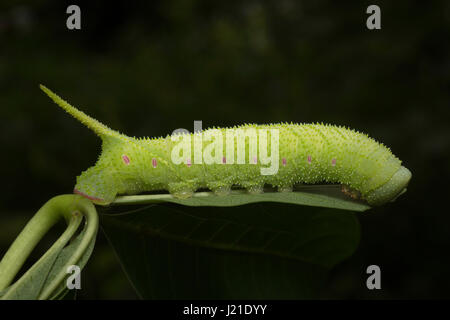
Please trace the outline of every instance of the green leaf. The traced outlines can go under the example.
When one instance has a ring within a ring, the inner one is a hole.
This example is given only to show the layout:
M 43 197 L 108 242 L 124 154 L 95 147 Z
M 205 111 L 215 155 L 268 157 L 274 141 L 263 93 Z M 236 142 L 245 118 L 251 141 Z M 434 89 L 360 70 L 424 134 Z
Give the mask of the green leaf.
M 58 273 L 65 268 L 68 263 L 82 245 L 82 241 L 86 236 L 86 226 L 85 229 L 66 247 L 61 251 L 50 272 L 44 287 L 50 284 L 52 280 L 56 278 Z M 89 244 L 87 248 L 83 249 L 83 253 L 80 258 L 75 264 L 82 270 L 86 264 L 90 257 L 94 248 L 96 239 L 95 235 L 89 240 Z M 53 290 L 51 299 L 54 300 L 63 298 L 69 291 L 65 281 L 62 281 L 59 285 L 59 287 Z
M 332 208 L 362 212 L 371 208 L 364 202 L 351 199 L 341 192 L 340 186 L 334 185 L 306 185 L 297 188 L 295 192 L 266 192 L 259 194 L 251 194 L 244 190 L 233 190 L 229 195 L 223 196 L 218 196 L 211 192 L 195 192 L 192 197 L 185 199 L 180 199 L 168 194 L 125 196 L 116 198 L 113 204 L 117 205 L 128 204 L 144 204 L 169 202 L 189 206 L 210 206 L 223 207 L 236 206 L 260 202 L 273 202 L 302 205 L 319 207 Z
M 66 272 L 66 267 L 70 261 L 83 269 L 91 254 L 95 243 L 95 237 L 91 238 L 89 246 L 83 253 L 80 260 L 74 262 L 72 258 L 79 248 L 86 233 L 84 229 L 70 244 L 65 247 L 61 245 L 56 246 L 49 249 L 49 254 L 40 259 L 25 275 L 6 291 L 1 299 L 11 299 L 15 300 L 22 299 L 39 299 L 42 293 L 48 287 L 56 280 L 58 275 L 62 272 Z M 44 298 L 57 299 L 62 298 L 68 291 L 66 284 L 66 277 L 58 281 L 58 286 L 54 290 L 50 292 L 50 296 Z
M 201 199 L 203 207 L 191 207 L 196 200 L 171 200 L 189 205 L 170 204 L 154 205 L 118 214 L 110 214 L 122 208 L 107 208 L 101 219 L 102 228 L 116 252 L 127 275 L 142 298 L 159 299 L 285 299 L 312 298 L 322 285 L 330 268 L 353 253 L 359 243 L 359 225 L 353 213 L 345 211 L 301 206 L 283 203 L 254 203 L 232 208 L 226 207 L 241 202 L 223 197 L 209 196 Z M 301 197 L 300 202 L 316 203 L 317 198 L 313 196 Z M 219 202 L 225 207 L 207 207 L 215 201 Z M 243 195 L 236 195 L 241 199 L 251 199 Z M 280 193 L 284 201 L 290 197 Z
M 33 299 L 38 299 L 40 293 L 44 287 L 44 285 L 48 278 L 48 274 L 52 273 L 53 266 L 57 263 L 58 257 L 64 249 L 64 247 L 70 239 L 75 233 L 82 219 L 81 215 L 72 220 L 64 233 L 52 246 L 18 281 L 8 288 L 2 297 L 2 299 L 11 299 L 13 300 L 24 299 L 28 300 Z
M 17 266 L 12 266 L 17 262 L 9 257 L 19 256 L 21 261 L 24 257 L 20 256 L 20 250 L 24 245 L 28 252 L 30 246 L 34 246 L 35 242 L 43 236 L 42 231 L 48 230 L 50 226 L 56 222 L 58 217 L 68 219 L 68 228 L 44 255 L 16 282 L 1 292 L 0 299 L 60 299 L 67 293 L 66 280 L 68 266 L 76 265 L 82 269 L 88 260 L 94 247 L 98 225 L 98 220 L 95 208 L 90 201 L 76 195 L 65 195 L 52 198 L 42 207 L 21 233 L 3 259 L 1 264 L 0 273 L 9 274 L 10 270 L 17 269 Z M 84 226 L 80 233 L 75 235 L 83 219 L 83 214 L 86 219 Z M 54 218 L 47 220 L 48 216 Z M 34 233 L 31 238 L 29 233 Z

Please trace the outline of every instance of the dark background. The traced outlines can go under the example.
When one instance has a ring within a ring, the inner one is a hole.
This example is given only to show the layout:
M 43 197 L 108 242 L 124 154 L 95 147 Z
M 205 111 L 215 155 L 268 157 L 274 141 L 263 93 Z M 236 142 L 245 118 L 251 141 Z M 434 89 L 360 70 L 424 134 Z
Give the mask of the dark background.
M 401 1 L 349 2 L 326 0 L 302 1 L 287 0 L 269 1 L 213 1 L 201 0 L 112 2 L 108 1 L 35 1 L 28 3 L 4 0 L 0 5 L 0 176 L 0 256 L 4 252 L 36 210 L 51 197 L 72 191 L 77 175 L 95 162 L 100 148 L 99 139 L 55 106 L 37 87 L 41 82 L 73 104 L 113 128 L 132 136 L 162 136 L 180 127 L 193 130 L 193 120 L 203 120 L 203 127 L 233 125 L 248 122 L 320 122 L 343 125 L 365 132 L 390 148 L 414 174 L 407 192 L 395 202 L 359 215 L 362 233 L 360 246 L 355 255 L 334 269 L 320 297 L 384 299 L 403 298 L 449 298 L 450 242 L 450 216 L 444 205 L 448 193 L 450 132 L 449 123 L 450 109 L 450 1 Z M 111 248 L 100 233 L 97 246 L 84 274 L 80 299 L 136 298 Z M 378 264 L 382 271 L 382 290 L 368 291 L 365 285 L 367 265 Z M 66 8 L 70 3 L 81 6 L 82 30 L 66 29 Z M 366 29 L 366 7 L 374 3 L 381 7 L 382 30 Z M 34 259 L 52 240 L 50 235 L 35 254 Z

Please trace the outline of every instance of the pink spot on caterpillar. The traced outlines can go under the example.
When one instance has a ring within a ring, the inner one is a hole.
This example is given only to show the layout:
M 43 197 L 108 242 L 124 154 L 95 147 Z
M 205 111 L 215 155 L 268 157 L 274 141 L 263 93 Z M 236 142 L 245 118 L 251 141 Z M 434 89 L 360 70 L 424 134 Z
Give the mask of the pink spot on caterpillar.
M 257 162 L 257 158 L 258 157 L 254 156 L 253 161 L 254 164 L 258 163 Z
M 125 164 L 128 165 L 130 164 L 130 160 L 128 156 L 126 155 L 122 155 L 122 158 Z
M 286 166 L 287 162 L 286 158 L 283 158 L 282 161 L 283 166 Z
M 310 165 L 312 160 L 312 159 L 310 155 L 308 155 L 307 160 Z
M 191 159 L 188 158 L 186 161 L 187 166 L 190 167 L 191 167 L 192 163 L 191 165 Z
M 153 168 L 156 168 L 157 166 L 157 161 L 154 157 L 152 160 L 152 164 Z
M 224 164 L 226 164 L 226 157 L 223 157 L 222 162 Z
M 76 189 L 74 189 L 74 193 L 77 194 L 78 194 L 92 201 L 103 202 L 104 202 L 104 200 L 100 198 L 95 197 L 87 195 L 87 194 L 80 191 Z
M 336 159 L 333 158 L 331 162 L 332 166 L 335 166 L 336 164 Z

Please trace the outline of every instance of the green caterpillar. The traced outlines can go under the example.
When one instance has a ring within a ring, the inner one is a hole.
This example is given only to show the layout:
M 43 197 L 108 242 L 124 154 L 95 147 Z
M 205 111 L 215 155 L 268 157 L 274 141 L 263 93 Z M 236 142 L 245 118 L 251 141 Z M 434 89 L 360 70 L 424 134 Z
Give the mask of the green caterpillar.
M 58 105 L 93 131 L 102 139 L 102 151 L 97 163 L 78 176 L 74 192 L 83 195 L 98 204 L 107 205 L 114 201 L 115 197 L 122 194 L 133 194 L 161 190 L 167 190 L 176 197 L 188 197 L 199 189 L 207 188 L 220 195 L 227 194 L 232 187 L 239 186 L 256 193 L 261 192 L 266 184 L 277 187 L 279 191 L 290 191 L 295 183 L 313 184 L 322 182 L 339 183 L 357 193 L 371 205 L 380 205 L 393 200 L 405 191 L 411 177 L 411 172 L 401 165 L 401 161 L 392 154 L 389 149 L 364 134 L 342 127 L 319 124 L 291 124 L 245 125 L 233 128 L 216 128 L 192 134 L 171 135 L 165 138 L 141 139 L 129 137 L 111 129 L 72 106 L 41 84 L 41 89 Z M 240 132 L 270 132 L 259 136 L 260 154 L 252 146 L 250 137 L 243 137 L 244 146 L 235 145 L 233 135 L 229 141 L 227 134 L 233 129 Z M 269 152 L 262 154 L 262 144 L 270 137 L 267 147 L 271 150 L 273 174 L 264 174 L 262 170 L 267 170 Z M 189 146 L 178 141 L 183 139 L 187 141 L 199 139 L 202 135 L 210 138 L 211 143 L 205 145 Z M 249 155 L 249 163 L 239 162 L 240 150 Z M 183 152 L 178 161 L 173 162 L 175 148 L 179 149 L 175 154 L 179 156 Z M 202 159 L 202 154 L 211 156 L 214 161 L 208 161 L 206 156 Z M 221 156 L 226 149 L 226 157 Z

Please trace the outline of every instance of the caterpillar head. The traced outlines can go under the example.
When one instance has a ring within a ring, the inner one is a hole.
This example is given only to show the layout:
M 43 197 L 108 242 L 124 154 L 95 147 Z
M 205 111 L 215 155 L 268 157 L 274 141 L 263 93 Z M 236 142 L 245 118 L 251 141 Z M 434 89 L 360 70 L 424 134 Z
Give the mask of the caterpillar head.
M 139 177 L 139 170 L 136 164 L 140 152 L 136 151 L 132 138 L 112 136 L 103 136 L 102 151 L 96 164 L 85 171 L 78 177 L 74 192 L 84 196 L 88 198 L 96 204 L 107 205 L 114 201 L 115 197 L 119 194 L 124 194 L 128 193 L 135 194 L 141 191 L 143 185 Z
M 376 206 L 381 205 L 394 200 L 406 191 L 406 188 L 412 176 L 411 172 L 402 165 L 393 176 L 386 183 L 379 187 L 374 190 L 370 191 L 365 197 L 370 206 Z
M 93 202 L 100 205 L 106 205 L 112 202 L 117 194 L 117 190 L 115 186 L 113 177 L 109 174 L 108 170 L 102 169 L 97 165 L 86 170 L 81 175 L 77 177 L 77 182 L 74 189 L 74 193 L 79 194 L 89 199 Z

